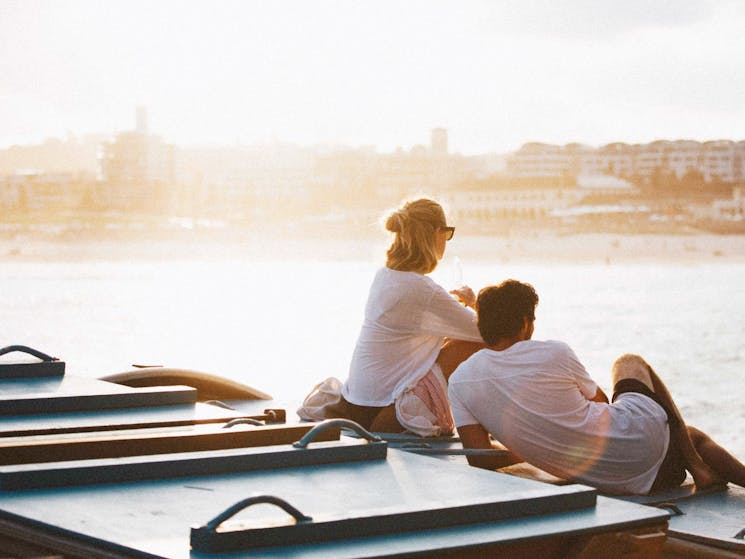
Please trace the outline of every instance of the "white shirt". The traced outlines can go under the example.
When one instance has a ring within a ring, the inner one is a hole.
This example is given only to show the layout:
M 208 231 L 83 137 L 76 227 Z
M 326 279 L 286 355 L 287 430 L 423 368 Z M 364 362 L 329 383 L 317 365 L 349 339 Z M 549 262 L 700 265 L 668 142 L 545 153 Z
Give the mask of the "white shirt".
M 670 443 L 666 413 L 657 403 L 643 395 L 627 393 L 622 395 L 612 404 L 588 401 L 597 393 L 597 386 L 569 346 L 561 342 L 529 340 L 517 343 L 504 351 L 484 350 L 478 352 L 459 366 L 449 380 L 449 394 L 456 426 L 479 424 L 504 445 L 530 463 L 554 475 L 587 484 L 611 493 L 648 493 Z
M 482 342 L 477 326 L 475 313 L 462 305 L 429 277 L 415 272 L 403 272 L 384 267 L 377 272 L 369 292 L 364 319 L 351 361 L 348 378 L 341 391 L 346 400 L 357 405 L 372 406 L 387 406 L 394 402 L 403 391 L 412 386 L 430 370 L 438 355 L 445 337 Z

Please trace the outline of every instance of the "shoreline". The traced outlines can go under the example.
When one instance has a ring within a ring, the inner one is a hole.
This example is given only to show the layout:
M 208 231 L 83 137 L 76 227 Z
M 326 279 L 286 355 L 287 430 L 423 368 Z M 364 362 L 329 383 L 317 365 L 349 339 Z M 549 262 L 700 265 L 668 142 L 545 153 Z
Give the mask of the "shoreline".
M 5 262 L 82 262 L 111 261 L 118 262 L 255 260 L 260 261 L 292 260 L 341 261 L 377 261 L 383 258 L 390 239 L 381 234 L 359 238 L 269 237 L 250 231 L 240 231 L 230 235 L 210 236 L 195 235 L 150 237 L 143 235 L 138 238 L 54 239 L 19 236 L 15 238 L 0 238 L 0 258 Z M 474 261 L 487 257 L 493 260 L 514 263 L 612 264 L 641 263 L 688 263 L 692 264 L 745 263 L 745 235 L 722 235 L 698 233 L 684 235 L 668 234 L 633 234 L 599 233 L 555 234 L 542 231 L 510 236 L 457 236 L 448 246 L 448 254 Z

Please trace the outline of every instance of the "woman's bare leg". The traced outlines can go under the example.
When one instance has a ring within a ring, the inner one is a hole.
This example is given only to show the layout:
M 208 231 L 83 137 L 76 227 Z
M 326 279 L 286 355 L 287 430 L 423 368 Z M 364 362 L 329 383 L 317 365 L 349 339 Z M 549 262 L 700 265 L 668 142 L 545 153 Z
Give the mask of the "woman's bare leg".
M 687 470 L 691 473 L 697 488 L 704 489 L 716 485 L 721 485 L 723 481 L 716 471 L 702 457 L 698 452 L 680 412 L 666 386 L 652 368 L 640 357 L 636 355 L 624 355 L 615 362 L 613 371 L 614 381 L 614 386 L 617 378 L 637 378 L 643 382 L 652 389 L 673 417 L 669 422 L 670 434 L 680 449 Z
M 400 433 L 405 431 L 404 427 L 399 422 L 396 416 L 396 412 L 395 403 L 382 409 L 373 420 L 370 426 L 369 430 L 373 432 L 388 433 Z
M 460 340 L 448 339 L 444 343 L 438 356 L 437 362 L 446 380 L 447 380 L 460 363 L 477 351 L 485 347 L 484 342 L 473 342 Z M 375 432 L 398 433 L 406 430 L 399 422 L 396 415 L 395 403 L 382 409 L 374 419 L 371 424 L 369 430 Z

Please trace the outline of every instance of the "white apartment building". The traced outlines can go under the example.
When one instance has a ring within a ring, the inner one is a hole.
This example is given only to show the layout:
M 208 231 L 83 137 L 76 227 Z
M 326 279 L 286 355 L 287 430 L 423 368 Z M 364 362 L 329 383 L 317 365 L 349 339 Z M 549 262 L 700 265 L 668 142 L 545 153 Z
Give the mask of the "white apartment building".
M 600 167 L 600 173 L 594 173 L 624 177 L 629 177 L 633 175 L 634 169 L 634 147 L 625 143 L 618 142 L 605 145 L 598 150 L 598 156 L 601 160 Z
M 702 172 L 707 181 L 716 179 L 717 178 L 725 182 L 738 182 L 745 179 L 745 167 L 742 165 L 745 160 L 745 141 L 737 142 L 726 140 L 714 141 L 703 143 L 702 168 Z
M 561 146 L 533 142 L 524 145 L 507 160 L 507 170 L 510 175 L 517 177 L 557 177 L 567 175 L 571 166 L 570 154 Z
M 732 199 L 726 200 L 717 200 L 712 203 L 711 208 L 711 216 L 706 216 L 716 220 L 720 220 L 741 221 L 745 220 L 745 189 L 739 187 L 733 188 L 733 195 Z
M 448 213 L 453 222 L 478 222 L 487 223 L 494 220 L 514 218 L 539 217 L 551 215 L 555 210 L 564 209 L 577 203 L 584 194 L 581 189 L 573 188 L 539 188 L 522 187 L 511 189 L 472 190 L 452 191 L 442 195 L 443 201 L 448 209 Z
M 675 174 L 677 178 L 683 177 L 686 173 L 699 170 L 701 166 L 701 143 L 689 140 L 678 140 L 668 144 L 669 152 L 667 159 L 667 168 Z
M 19 207 L 21 202 L 21 187 L 13 181 L 9 180 L 9 177 L 0 177 L 0 210 L 5 211 L 11 210 Z
M 99 155 L 100 175 L 102 180 L 113 184 L 142 186 L 156 183 L 167 184 L 173 182 L 174 172 L 174 158 L 173 147 L 166 144 L 158 137 L 137 131 L 127 131 L 117 135 L 115 141 L 103 144 Z
M 646 145 L 638 146 L 637 148 L 634 160 L 634 174 L 646 177 L 653 175 L 656 170 L 663 170 L 667 169 L 668 153 L 670 149 L 671 142 L 663 140 L 659 140 Z
M 33 170 L 25 170 L 0 178 L 0 210 L 8 211 L 21 210 L 43 210 L 54 211 L 79 208 L 90 186 L 74 173 L 49 173 Z
M 673 173 L 678 179 L 692 171 L 701 173 L 706 182 L 719 181 L 734 183 L 745 181 L 745 141 L 718 140 L 704 143 L 688 140 L 659 140 L 648 144 L 632 145 L 621 143 L 611 143 L 596 149 L 579 144 L 570 144 L 563 146 L 538 143 L 529 143 L 524 145 L 507 160 L 507 172 L 514 177 L 556 177 L 586 175 L 611 175 L 628 178 L 635 176 L 648 178 L 658 172 Z

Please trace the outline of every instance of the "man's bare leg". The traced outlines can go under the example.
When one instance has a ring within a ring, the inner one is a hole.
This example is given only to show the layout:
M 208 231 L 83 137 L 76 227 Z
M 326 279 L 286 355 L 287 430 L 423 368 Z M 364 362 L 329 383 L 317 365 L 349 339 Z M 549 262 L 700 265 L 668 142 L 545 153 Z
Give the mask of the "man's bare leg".
M 703 489 L 724 483 L 723 479 L 713 467 L 717 463 L 707 463 L 698 452 L 693 440 L 679 410 L 666 386 L 650 366 L 640 356 L 627 354 L 619 358 L 613 366 L 613 381 L 614 385 L 623 378 L 634 378 L 641 381 L 654 392 L 673 417 L 673 421 L 669 421 L 670 435 L 676 442 L 680 450 L 687 469 L 691 474 L 698 489 Z
M 745 465 L 736 458 L 725 449 L 712 440 L 707 434 L 692 426 L 687 426 L 689 434 L 697 451 L 705 463 L 711 466 L 721 479 L 745 487 Z

